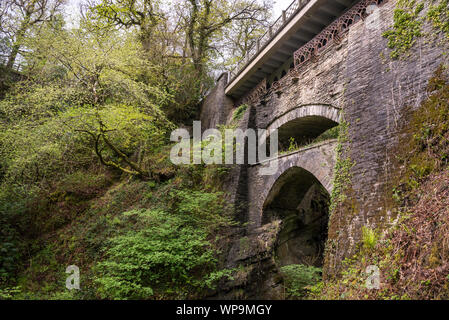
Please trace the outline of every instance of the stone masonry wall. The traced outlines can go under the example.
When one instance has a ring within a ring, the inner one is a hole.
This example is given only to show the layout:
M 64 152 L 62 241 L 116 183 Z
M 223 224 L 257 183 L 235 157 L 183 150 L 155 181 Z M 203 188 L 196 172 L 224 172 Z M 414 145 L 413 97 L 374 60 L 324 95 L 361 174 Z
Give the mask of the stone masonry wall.
M 388 210 L 388 183 L 391 177 L 391 160 L 395 155 L 390 152 L 398 142 L 398 124 L 406 106 L 418 107 L 426 94 L 425 89 L 428 81 L 440 64 L 449 62 L 448 57 L 441 54 L 449 49 L 448 43 L 441 43 L 442 35 L 429 39 L 428 37 L 420 38 L 411 50 L 409 56 L 395 61 L 389 57 L 391 50 L 387 48 L 387 40 L 381 35 L 392 27 L 396 1 L 390 0 L 379 8 L 380 12 L 372 19 L 353 25 L 348 35 L 348 50 L 345 62 L 345 86 L 343 110 L 345 120 L 348 124 L 349 142 L 349 156 L 354 165 L 351 170 L 354 205 L 355 210 L 348 210 L 341 215 L 331 216 L 329 235 L 330 240 L 336 245 L 334 249 L 329 251 L 326 268 L 328 273 L 335 272 L 344 258 L 352 254 L 357 243 L 361 238 L 361 229 L 363 225 L 375 228 L 395 221 Z M 430 26 L 426 26 L 428 32 L 435 32 Z
M 223 73 L 218 79 L 216 85 L 208 95 L 203 102 L 201 107 L 201 111 L 200 118 L 202 125 L 202 131 L 203 131 L 209 128 L 217 128 L 217 126 L 225 124 L 228 120 L 228 118 L 231 113 L 234 106 L 233 100 L 225 95 L 225 88 L 227 84 L 228 78 L 226 73 Z

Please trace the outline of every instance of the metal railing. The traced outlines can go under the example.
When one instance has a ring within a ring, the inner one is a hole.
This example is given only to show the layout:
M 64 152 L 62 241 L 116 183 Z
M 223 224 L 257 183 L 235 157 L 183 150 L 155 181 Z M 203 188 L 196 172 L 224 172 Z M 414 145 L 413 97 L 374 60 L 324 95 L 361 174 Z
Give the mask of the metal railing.
M 347 32 L 351 25 L 364 18 L 368 15 L 367 8 L 370 5 L 381 5 L 389 0 L 360 0 L 323 30 L 311 40 L 294 52 L 294 67 L 290 69 L 284 77 L 268 85 L 266 77 L 259 84 L 237 100 L 237 104 L 253 103 L 268 92 L 268 90 L 275 92 L 279 90 L 289 81 L 297 81 L 299 77 L 298 73 L 301 66 L 314 58 L 318 57 L 320 53 L 332 44 L 341 40 L 343 34 Z
M 253 42 L 246 54 L 229 73 L 230 75 L 229 83 L 233 81 L 235 78 L 252 59 L 260 53 L 273 39 L 297 13 L 307 5 L 311 0 L 294 0 L 287 9 L 282 11 L 282 15 L 272 24 L 260 38 Z

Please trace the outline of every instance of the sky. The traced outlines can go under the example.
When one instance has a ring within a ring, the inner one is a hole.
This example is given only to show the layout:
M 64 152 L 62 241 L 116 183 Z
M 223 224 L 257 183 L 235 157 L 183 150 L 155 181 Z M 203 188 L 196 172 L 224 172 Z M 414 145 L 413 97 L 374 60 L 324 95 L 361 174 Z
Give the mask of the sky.
M 68 6 L 66 12 L 68 16 L 69 14 L 71 20 L 76 21 L 79 10 L 79 3 L 83 1 L 84 0 L 68 0 Z M 278 0 L 274 1 L 274 20 L 281 15 L 282 11 L 286 9 L 293 1 L 294 0 Z
M 277 0 L 275 1 L 274 2 L 274 13 L 275 19 L 281 15 L 282 11 L 283 10 L 287 9 L 290 4 L 293 3 L 293 0 Z

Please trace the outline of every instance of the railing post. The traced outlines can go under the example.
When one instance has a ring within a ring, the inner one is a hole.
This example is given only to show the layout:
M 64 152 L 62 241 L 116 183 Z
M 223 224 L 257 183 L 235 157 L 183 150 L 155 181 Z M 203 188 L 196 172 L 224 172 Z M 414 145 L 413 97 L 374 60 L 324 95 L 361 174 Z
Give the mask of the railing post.
M 269 37 L 272 38 L 273 34 L 272 27 L 271 25 L 269 28 Z
M 302 9 L 301 8 L 303 1 L 302 0 L 298 0 L 298 9 Z
M 261 51 L 260 50 L 260 38 L 258 38 L 257 41 L 257 52 Z
M 286 11 L 284 10 L 283 9 L 282 14 L 283 24 L 285 24 L 287 19 L 286 16 Z

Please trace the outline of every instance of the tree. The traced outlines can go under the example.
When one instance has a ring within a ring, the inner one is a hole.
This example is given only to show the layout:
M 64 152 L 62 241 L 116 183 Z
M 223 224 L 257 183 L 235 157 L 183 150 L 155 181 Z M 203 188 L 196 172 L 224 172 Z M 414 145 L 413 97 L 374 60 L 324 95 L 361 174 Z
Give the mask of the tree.
M 203 75 L 205 71 L 205 66 L 210 56 L 211 52 L 215 49 L 211 42 L 220 42 L 223 38 L 224 33 L 234 22 L 234 26 L 244 26 L 243 22 L 260 22 L 262 17 L 268 10 L 269 6 L 265 3 L 260 3 L 256 0 L 234 0 L 230 1 L 222 0 L 189 0 L 184 3 L 183 10 L 188 12 L 188 16 L 181 13 L 185 27 L 187 43 L 191 58 L 198 75 Z
M 145 50 L 149 50 L 153 42 L 152 36 L 154 28 L 158 25 L 160 21 L 164 19 L 164 15 L 160 9 L 159 10 L 160 4 L 157 0 L 102 0 L 100 3 L 90 2 L 90 13 L 93 13 L 96 17 L 116 26 L 128 28 L 137 27 L 140 32 L 139 36 Z
M 113 30 L 100 30 L 90 28 L 88 21 L 84 21 L 79 29 L 66 30 L 48 25 L 41 30 L 38 38 L 27 42 L 28 51 L 24 56 L 31 67 L 26 70 L 30 82 L 20 91 L 26 94 L 16 94 L 0 103 L 0 111 L 11 124 L 23 120 L 28 131 L 51 118 L 60 118 L 51 128 L 59 127 L 58 131 L 69 132 L 73 135 L 83 135 L 89 139 L 87 143 L 103 165 L 146 179 L 152 176 L 148 166 L 142 163 L 145 154 L 157 148 L 164 141 L 165 133 L 172 126 L 161 110 L 162 105 L 171 103 L 172 97 L 158 83 L 151 71 L 156 67 L 149 61 L 140 57 L 141 46 L 133 35 Z M 60 104 L 57 99 L 51 100 L 50 93 L 55 93 L 64 103 Z M 64 95 L 70 92 L 78 92 L 67 100 Z M 27 140 L 23 145 L 26 150 L 34 150 L 27 145 L 31 141 Z M 37 155 L 26 158 L 39 159 Z M 78 139 L 85 144 L 87 139 Z M 136 154 L 142 155 L 133 159 Z
M 31 28 L 39 26 L 54 19 L 62 7 L 66 0 L 3 0 L 0 5 L 0 34 L 7 37 L 10 41 L 10 46 L 6 65 L 8 69 L 12 69 L 21 50 L 24 40 Z
M 266 2 L 263 6 L 264 10 L 255 13 L 253 19 L 243 20 L 235 20 L 224 30 L 221 45 L 218 43 L 216 52 L 220 53 L 223 60 L 218 62 L 222 65 L 233 66 L 236 61 L 240 61 L 252 47 L 260 36 L 268 29 L 270 23 L 272 4 Z
M 164 12 L 160 3 L 154 0 L 102 0 L 100 4 L 91 5 L 91 11 L 95 17 L 101 21 L 105 21 L 116 26 L 128 28 L 138 27 L 145 50 L 151 50 L 151 46 L 165 42 L 169 48 L 162 53 L 167 57 L 182 59 L 189 58 L 196 72 L 196 77 L 203 78 L 207 71 L 206 65 L 210 61 L 212 52 L 218 48 L 212 43 L 220 43 L 224 38 L 224 34 L 245 34 L 247 39 L 250 39 L 249 34 L 266 21 L 271 4 L 257 0 L 178 0 Z M 234 28 L 234 32 L 225 32 L 227 28 Z M 171 40 L 167 39 L 170 33 Z

